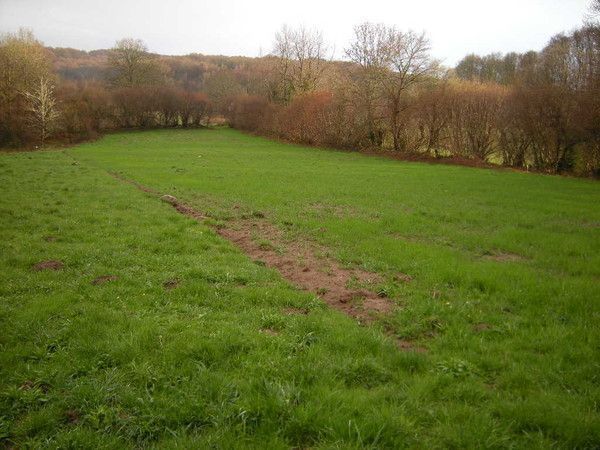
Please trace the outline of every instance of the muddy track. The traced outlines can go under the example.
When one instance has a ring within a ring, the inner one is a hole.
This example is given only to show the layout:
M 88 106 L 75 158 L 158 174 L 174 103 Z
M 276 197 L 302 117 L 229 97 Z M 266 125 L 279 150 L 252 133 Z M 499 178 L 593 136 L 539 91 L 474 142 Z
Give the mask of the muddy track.
M 359 269 L 341 267 L 339 263 L 326 255 L 326 250 L 312 243 L 304 241 L 290 241 L 285 239 L 281 231 L 265 220 L 242 219 L 228 222 L 225 227 L 216 229 L 217 233 L 233 243 L 251 258 L 277 270 L 282 276 L 293 284 L 316 295 L 326 302 L 329 306 L 364 322 L 369 322 L 377 315 L 391 312 L 394 305 L 389 299 L 379 297 L 374 291 L 376 285 L 382 282 L 381 278 L 376 274 Z
M 277 270 L 283 277 L 294 285 L 319 297 L 331 307 L 342 312 L 364 323 L 368 323 L 379 315 L 390 313 L 394 307 L 394 303 L 389 299 L 381 297 L 375 292 L 375 287 L 383 281 L 379 275 L 355 268 L 345 268 L 327 255 L 326 249 L 308 241 L 291 241 L 285 238 L 280 230 L 263 218 L 252 217 L 232 219 L 213 229 L 221 236 L 230 241 L 258 263 Z M 119 174 L 110 172 L 114 178 L 132 185 L 144 192 L 153 195 L 170 204 L 181 214 L 202 222 L 207 216 L 174 197 L 144 186 Z

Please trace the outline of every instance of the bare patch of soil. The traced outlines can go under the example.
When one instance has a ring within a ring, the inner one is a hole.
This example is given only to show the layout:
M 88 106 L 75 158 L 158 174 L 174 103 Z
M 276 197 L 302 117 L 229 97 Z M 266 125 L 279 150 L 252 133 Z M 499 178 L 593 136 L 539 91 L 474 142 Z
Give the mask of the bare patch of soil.
M 183 214 L 197 220 L 203 220 L 207 218 L 206 216 L 199 212 L 183 204 L 179 203 L 173 205 L 176 210 L 182 214 Z
M 397 339 L 396 344 L 399 349 L 403 351 L 411 351 L 419 353 L 426 353 L 427 349 L 423 347 L 419 346 L 415 346 L 412 342 L 405 340 L 398 340 Z
M 172 205 L 176 210 L 182 214 L 186 215 L 193 218 L 197 220 L 202 220 L 207 217 L 190 207 L 178 201 L 176 197 L 169 195 L 163 195 L 159 198 L 163 201 Z
M 373 311 L 380 314 L 387 314 L 391 313 L 394 308 L 394 304 L 389 300 L 387 298 L 383 298 L 379 296 L 375 297 L 367 296 L 363 302 L 362 307 L 368 311 Z
M 180 282 L 179 281 L 178 279 L 170 279 L 172 280 L 168 280 L 163 283 L 163 287 L 168 290 L 172 290 L 178 287 Z
M 261 261 L 267 266 L 277 269 L 283 277 L 302 289 L 315 293 L 332 307 L 362 321 L 369 322 L 372 314 L 387 313 L 393 309 L 393 303 L 389 300 L 379 298 L 376 293 L 368 290 L 352 287 L 353 285 L 370 286 L 380 281 L 379 275 L 354 268 L 344 268 L 332 259 L 321 255 L 327 253 L 312 243 L 285 240 L 281 231 L 266 221 L 252 220 L 236 220 L 228 223 L 226 227 L 216 229 L 219 234 L 232 242 L 253 259 Z M 265 237 L 272 245 L 264 245 Z
M 251 258 L 261 264 L 278 270 L 282 276 L 298 287 L 316 294 L 330 306 L 364 323 L 371 321 L 374 316 L 391 312 L 394 307 L 393 301 L 380 297 L 369 288 L 382 281 L 378 275 L 356 268 L 345 268 L 328 256 L 325 249 L 307 241 L 287 241 L 281 231 L 264 219 L 263 213 L 228 221 L 214 228 L 217 233 L 233 243 Z M 170 195 L 163 195 L 136 182 L 113 173 L 114 178 L 130 183 L 145 192 L 159 196 L 164 201 L 172 205 L 178 212 L 199 221 L 206 219 L 205 215 Z
M 600 222 L 585 222 L 581 224 L 582 229 L 583 228 L 591 228 L 595 229 L 596 228 L 600 228 Z
M 56 271 L 61 270 L 64 268 L 64 263 L 60 261 L 56 260 L 50 260 L 46 261 L 43 261 L 38 263 L 33 266 L 33 270 L 38 271 L 48 270 L 52 270 Z
M 496 253 L 484 255 L 483 258 L 487 260 L 491 260 L 501 262 L 514 262 L 523 260 L 525 258 L 520 255 L 512 253 L 500 252 L 496 252 Z
M 113 275 L 104 275 L 96 278 L 92 281 L 93 286 L 94 285 L 100 285 L 108 282 L 117 280 L 119 276 Z
M 65 412 L 65 417 L 68 423 L 74 424 L 79 422 L 81 418 L 81 416 L 79 412 L 75 410 L 71 409 Z
M 55 242 L 57 239 L 57 237 L 49 235 L 43 237 L 43 240 L 47 242 Z
M 485 323 L 479 323 L 473 326 L 474 331 L 475 331 L 479 333 L 488 330 L 492 329 L 492 328 L 489 324 Z
M 413 279 L 414 278 L 409 275 L 404 273 L 398 273 L 393 276 L 394 281 L 400 281 L 398 282 L 408 283 L 412 281 Z
M 19 389 L 24 390 L 30 390 L 34 388 L 35 387 L 35 383 L 34 382 L 30 380 L 27 380 L 21 384 L 19 388 Z
M 144 192 L 156 195 L 160 195 L 161 194 L 157 191 L 145 186 L 140 184 L 133 180 L 127 178 L 118 173 L 114 172 L 108 172 L 109 174 L 118 180 L 121 181 L 125 182 L 134 186 L 140 190 Z

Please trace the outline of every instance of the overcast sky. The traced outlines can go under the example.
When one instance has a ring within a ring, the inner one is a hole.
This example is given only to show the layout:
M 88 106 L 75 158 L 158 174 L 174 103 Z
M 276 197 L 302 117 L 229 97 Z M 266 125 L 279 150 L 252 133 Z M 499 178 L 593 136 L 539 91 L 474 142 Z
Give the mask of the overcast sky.
M 77 48 L 87 50 L 111 47 L 117 39 L 124 37 L 143 38 L 151 51 L 163 54 L 182 54 L 193 53 L 257 56 L 271 51 L 274 32 L 284 24 L 313 26 L 322 30 L 326 40 L 337 58 L 343 57 L 343 50 L 351 38 L 353 25 L 364 21 L 381 22 L 401 28 L 427 32 L 432 44 L 432 55 L 452 66 L 466 54 L 534 50 L 540 50 L 552 35 L 562 31 L 568 31 L 580 25 L 590 0 L 368 0 L 356 1 L 298 0 L 293 2 L 281 0 L 57 0 L 0 0 L 0 32 L 11 32 L 21 27 L 28 27 L 48 46 Z

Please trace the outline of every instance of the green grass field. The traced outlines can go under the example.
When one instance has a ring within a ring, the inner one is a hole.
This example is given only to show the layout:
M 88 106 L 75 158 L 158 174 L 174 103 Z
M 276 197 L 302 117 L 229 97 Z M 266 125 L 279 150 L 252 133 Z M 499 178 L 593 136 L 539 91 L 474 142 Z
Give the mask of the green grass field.
M 279 143 L 226 130 L 172 130 L 123 133 L 65 150 L 0 155 L 0 446 L 28 448 L 600 448 L 600 185 L 593 181 L 463 167 L 408 163 Z M 367 326 L 325 305 L 315 294 L 300 290 L 217 234 L 214 227 L 254 213 L 280 229 L 289 241 L 311 241 L 323 247 L 345 267 L 357 267 L 380 274 L 379 290 L 397 307 Z M 177 213 L 170 205 L 111 176 L 111 172 L 177 197 L 211 217 L 204 224 Z M 37 262 L 61 260 L 62 270 L 31 270 Z M 91 282 L 104 274 L 119 277 L 103 284 Z M 288 314 L 288 308 L 308 309 L 308 314 Z M 167 280 L 179 280 L 174 290 L 163 287 Z M 398 349 L 397 340 L 411 343 L 412 348 Z M 411 282 L 398 280 L 397 273 L 409 274 Z

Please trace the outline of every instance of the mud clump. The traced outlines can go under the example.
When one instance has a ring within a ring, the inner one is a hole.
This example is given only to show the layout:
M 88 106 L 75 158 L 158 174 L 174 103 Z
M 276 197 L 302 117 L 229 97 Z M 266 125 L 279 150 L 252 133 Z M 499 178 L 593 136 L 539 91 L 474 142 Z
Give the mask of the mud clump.
M 108 282 L 117 280 L 119 276 L 113 275 L 104 275 L 96 278 L 92 281 L 92 285 L 100 285 Z
M 49 270 L 58 271 L 63 269 L 64 267 L 64 263 L 60 261 L 56 260 L 49 260 L 47 261 L 42 261 L 34 265 L 33 268 L 34 271 L 40 271 Z
M 492 326 L 486 323 L 479 323 L 473 326 L 473 330 L 478 333 L 492 329 Z
M 179 281 L 178 279 L 172 279 L 168 280 L 163 283 L 163 287 L 168 290 L 172 290 L 178 287 L 180 282 Z
M 65 417 L 68 423 L 74 424 L 79 422 L 81 418 L 81 416 L 79 412 L 71 409 L 72 410 L 67 410 L 65 413 Z

